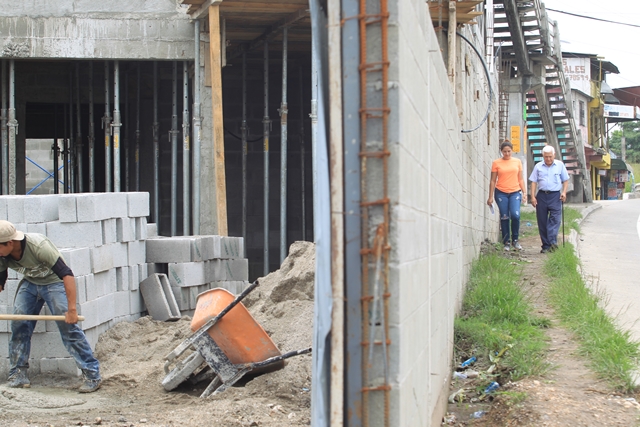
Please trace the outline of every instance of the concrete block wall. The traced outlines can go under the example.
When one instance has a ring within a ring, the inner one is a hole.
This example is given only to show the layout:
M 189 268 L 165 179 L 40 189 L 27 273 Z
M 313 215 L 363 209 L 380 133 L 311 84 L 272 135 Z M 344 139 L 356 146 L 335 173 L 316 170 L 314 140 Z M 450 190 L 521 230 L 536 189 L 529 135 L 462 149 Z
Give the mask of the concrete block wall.
M 146 247 L 146 261 L 153 269 L 155 273 L 165 273 L 168 277 L 172 292 L 181 312 L 192 314 L 195 309 L 197 295 L 210 289 L 221 287 L 237 294 L 241 292 L 248 287 L 249 267 L 248 260 L 242 256 L 244 244 L 242 237 L 233 237 L 210 235 L 206 236 L 165 237 L 150 238 L 145 241 Z
M 139 290 L 139 283 L 147 277 L 149 269 L 146 263 L 146 246 L 144 240 L 148 234 L 147 228 L 155 229 L 154 224 L 146 224 L 149 213 L 149 194 L 140 192 L 125 193 L 91 193 L 52 195 L 0 196 L 0 219 L 6 219 L 13 222 L 20 231 L 44 233 L 57 246 L 76 278 L 78 312 L 86 318 L 80 323 L 93 349 L 100 335 L 118 322 L 134 320 L 146 314 L 146 308 Z M 30 362 L 32 372 L 54 372 L 78 374 L 75 363 L 63 347 L 55 321 L 38 322 L 34 332 Z M 21 276 L 9 269 L 9 278 L 4 291 L 0 293 L 0 313 L 12 313 L 14 299 Z M 0 376 L 7 374 L 8 362 L 8 344 L 10 333 L 10 321 L 0 321 Z M 40 313 L 50 314 L 46 304 Z
M 446 68 L 446 42 L 442 52 L 425 2 L 418 0 L 390 1 L 389 55 L 390 65 L 389 105 L 391 110 L 389 125 L 389 195 L 392 202 L 390 239 L 392 248 L 390 266 L 390 370 L 392 386 L 391 426 L 439 425 L 445 411 L 452 356 L 453 321 L 460 306 L 471 263 L 478 256 L 481 242 L 486 238 L 496 239 L 498 231 L 498 219 L 489 213 L 486 203 L 491 163 L 499 155 L 496 102 L 487 121 L 474 132 L 461 132 L 480 124 L 487 110 L 489 95 L 487 79 L 479 57 L 461 38 L 457 38 L 455 85 L 450 83 Z M 461 26 L 460 31 L 483 52 L 483 25 Z M 369 169 L 370 186 L 379 181 L 380 169 Z M 370 86 L 372 99 L 380 91 Z M 497 88 L 495 80 L 490 83 Z

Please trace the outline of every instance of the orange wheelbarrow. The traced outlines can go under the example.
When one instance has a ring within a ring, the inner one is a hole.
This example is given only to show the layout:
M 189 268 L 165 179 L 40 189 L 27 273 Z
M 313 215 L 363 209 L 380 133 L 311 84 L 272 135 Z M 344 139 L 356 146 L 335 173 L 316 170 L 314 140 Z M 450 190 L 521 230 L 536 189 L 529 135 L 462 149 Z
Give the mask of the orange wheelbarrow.
M 209 365 L 215 376 L 200 397 L 205 397 L 223 392 L 249 372 L 257 373 L 277 370 L 284 367 L 284 359 L 311 352 L 311 347 L 282 354 L 265 331 L 255 320 L 240 301 L 260 284 L 256 281 L 235 298 L 231 292 L 221 288 L 215 288 L 198 295 L 197 304 L 190 328 L 194 333 L 166 356 L 164 370 L 167 375 L 162 382 L 163 387 L 168 391 L 172 390 L 191 376 L 196 375 Z M 176 361 L 189 347 L 195 351 L 182 361 Z M 175 367 L 170 369 L 175 361 Z

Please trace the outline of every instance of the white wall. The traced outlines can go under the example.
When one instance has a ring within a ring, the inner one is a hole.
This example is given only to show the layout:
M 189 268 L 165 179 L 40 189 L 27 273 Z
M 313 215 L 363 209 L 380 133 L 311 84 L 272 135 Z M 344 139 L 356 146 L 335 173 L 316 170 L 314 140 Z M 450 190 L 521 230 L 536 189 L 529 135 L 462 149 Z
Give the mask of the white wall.
M 489 95 L 487 81 L 479 58 L 461 38 L 457 38 L 457 107 L 425 1 L 402 0 L 391 6 L 390 50 L 392 54 L 390 75 L 397 79 L 397 89 L 392 89 L 392 124 L 390 139 L 392 143 L 391 168 L 392 209 L 391 321 L 392 334 L 391 359 L 400 363 L 393 381 L 391 426 L 418 426 L 439 425 L 446 403 L 452 354 L 453 320 L 460 305 L 471 262 L 476 258 L 484 238 L 497 239 L 498 220 L 489 213 L 486 203 L 491 163 L 498 153 L 497 119 L 493 116 L 475 132 L 464 133 L 460 130 L 474 128 L 485 116 Z M 461 30 L 468 39 L 473 37 L 468 26 Z M 481 39 L 474 41 L 482 53 L 484 44 Z M 470 64 L 468 71 L 464 70 L 465 63 Z

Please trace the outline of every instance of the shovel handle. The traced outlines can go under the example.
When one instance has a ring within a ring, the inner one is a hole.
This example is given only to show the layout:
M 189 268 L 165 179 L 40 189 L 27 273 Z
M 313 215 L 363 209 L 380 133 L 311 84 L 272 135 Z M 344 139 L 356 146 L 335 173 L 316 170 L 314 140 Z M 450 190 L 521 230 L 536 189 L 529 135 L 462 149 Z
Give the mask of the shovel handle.
M 65 321 L 65 315 L 29 315 L 7 314 L 0 314 L 0 320 L 38 320 Z M 84 316 L 78 316 L 78 321 L 82 321 L 85 320 Z

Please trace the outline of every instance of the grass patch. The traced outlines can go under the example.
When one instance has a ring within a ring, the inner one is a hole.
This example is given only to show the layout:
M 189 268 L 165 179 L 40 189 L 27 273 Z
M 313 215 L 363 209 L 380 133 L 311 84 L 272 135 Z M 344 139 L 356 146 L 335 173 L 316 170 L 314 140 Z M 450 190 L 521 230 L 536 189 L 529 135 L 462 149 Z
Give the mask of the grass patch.
M 634 390 L 632 374 L 637 365 L 640 354 L 639 343 L 631 341 L 629 332 L 621 331 L 613 322 L 601 306 L 602 296 L 594 294 L 585 284 L 577 269 L 579 262 L 575 255 L 571 243 L 551 254 L 545 264 L 545 271 L 552 280 L 550 287 L 550 301 L 567 327 L 576 334 L 580 342 L 580 351 L 588 360 L 593 370 L 601 377 L 607 380 L 617 389 L 627 392 Z
M 544 359 L 544 351 L 547 347 L 541 327 L 545 324 L 544 320 L 534 315 L 532 307 L 521 290 L 519 284 L 521 280 L 521 266 L 512 264 L 511 260 L 495 254 L 483 254 L 473 264 L 461 314 L 455 321 L 455 339 L 457 356 L 462 360 L 473 355 L 478 357 L 478 364 L 488 366 L 492 364 L 491 357 L 508 347 L 508 349 L 499 359 L 499 373 L 507 379 L 516 380 L 529 375 L 539 375 L 549 368 Z
M 582 214 L 577 210 L 572 208 L 568 208 L 564 207 L 564 219 L 565 231 L 568 231 L 573 228 L 576 232 L 580 233 L 579 221 L 582 217 Z M 562 232 L 562 230 L 559 231 Z

